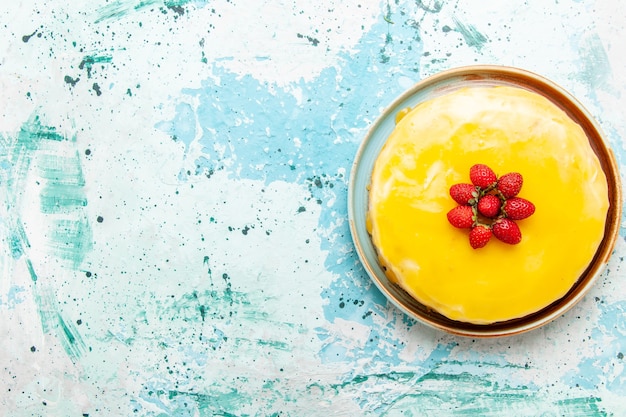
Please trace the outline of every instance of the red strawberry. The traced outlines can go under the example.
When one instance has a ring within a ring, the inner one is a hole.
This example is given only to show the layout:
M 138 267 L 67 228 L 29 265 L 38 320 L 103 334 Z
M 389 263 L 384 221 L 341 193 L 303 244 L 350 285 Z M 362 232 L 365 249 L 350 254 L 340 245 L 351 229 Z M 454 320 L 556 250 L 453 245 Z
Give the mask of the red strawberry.
M 534 204 L 527 200 L 523 198 L 518 197 L 514 197 L 505 201 L 503 206 L 503 210 L 507 217 L 513 220 L 521 220 L 526 218 L 530 216 L 535 212 L 535 208 Z
M 451 196 L 454 200 L 456 202 L 461 205 L 469 205 L 473 203 L 478 195 L 478 192 L 475 186 L 471 184 L 460 183 L 452 185 L 449 191 Z
M 477 225 L 470 230 L 469 237 L 469 241 L 472 248 L 476 249 L 484 247 L 489 241 L 492 235 L 492 231 L 488 226 L 482 225 Z
M 473 184 L 483 189 L 485 189 L 496 183 L 497 177 L 493 170 L 486 165 L 482 164 L 474 164 L 470 169 L 470 179 Z
M 522 237 L 521 232 L 518 226 L 514 221 L 507 218 L 497 220 L 493 225 L 492 228 L 493 235 L 500 240 L 505 243 L 514 245 L 519 243 Z
M 459 228 L 470 228 L 474 223 L 474 214 L 473 210 L 471 206 L 457 206 L 448 212 L 447 215 L 448 220 L 454 227 Z
M 479 212 L 486 217 L 490 218 L 494 218 L 499 214 L 501 205 L 501 201 L 496 195 L 487 194 L 480 198 L 478 202 L 477 208 Z
M 522 175 L 516 172 L 512 172 L 501 176 L 498 181 L 497 187 L 501 194 L 506 198 L 510 198 L 516 196 L 520 191 L 522 187 L 523 183 L 523 179 Z

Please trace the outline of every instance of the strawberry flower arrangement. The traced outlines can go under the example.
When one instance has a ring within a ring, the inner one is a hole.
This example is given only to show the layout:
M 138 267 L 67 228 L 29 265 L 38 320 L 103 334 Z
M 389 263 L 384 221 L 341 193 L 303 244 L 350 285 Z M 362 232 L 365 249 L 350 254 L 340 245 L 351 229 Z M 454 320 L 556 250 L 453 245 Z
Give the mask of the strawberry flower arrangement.
M 475 164 L 470 169 L 470 183 L 453 184 L 449 191 L 452 198 L 458 205 L 447 213 L 448 223 L 457 228 L 470 229 L 469 238 L 470 245 L 475 249 L 485 247 L 493 235 L 502 242 L 513 245 L 518 244 L 522 238 L 521 231 L 516 221 L 522 220 L 532 215 L 535 210 L 534 204 L 527 200 L 518 196 L 523 184 L 523 176 L 516 172 L 507 173 L 498 178 L 491 168 L 483 164 Z

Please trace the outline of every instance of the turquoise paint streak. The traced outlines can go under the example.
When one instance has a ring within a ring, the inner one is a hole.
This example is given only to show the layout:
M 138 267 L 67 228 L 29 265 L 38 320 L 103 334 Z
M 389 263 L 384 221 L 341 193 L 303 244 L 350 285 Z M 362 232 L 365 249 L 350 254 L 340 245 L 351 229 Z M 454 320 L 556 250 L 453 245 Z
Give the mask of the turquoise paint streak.
M 81 187 L 85 185 L 85 181 L 79 154 L 76 152 L 70 157 L 51 154 L 40 155 L 37 162 L 39 175 L 44 179 L 48 180 L 51 184 Z
M 34 286 L 33 292 L 39 315 L 43 332 L 46 334 L 53 333 L 60 342 L 66 353 L 72 362 L 76 363 L 86 350 L 85 342 L 74 324 L 66 318 L 62 312 L 54 291 L 50 286 Z
M 27 268 L 32 281 L 35 282 L 36 282 L 38 278 L 33 266 L 31 260 L 27 258 L 26 261 Z
M 488 42 L 488 38 L 476 29 L 476 27 L 470 24 L 465 24 L 455 17 L 452 18 L 455 24 L 455 29 L 461 34 L 465 41 L 468 46 L 473 47 L 479 50 Z
M 50 233 L 50 238 L 51 242 L 49 245 L 51 252 L 58 257 L 67 261 L 76 269 L 80 266 L 83 261 L 85 256 L 91 251 L 93 246 L 92 237 L 92 230 L 87 218 L 83 217 L 77 219 L 56 219 L 52 221 L 52 227 Z
M 40 210 L 43 214 L 52 215 L 63 215 L 61 219 L 51 215 L 51 230 L 49 234 L 50 248 L 55 255 L 70 262 L 74 267 L 78 267 L 82 262 L 85 256 L 92 248 L 92 230 L 87 218 L 84 208 L 88 203 L 85 187 L 85 182 L 80 157 L 76 150 L 69 156 L 48 153 L 41 155 L 37 158 L 38 175 L 43 179 L 44 185 L 40 193 Z
M 210 0 L 145 0 L 141 1 L 133 0 L 119 0 L 110 3 L 102 7 L 97 10 L 97 18 L 95 19 L 95 23 L 99 23 L 103 21 L 114 19 L 120 19 L 134 12 L 138 11 L 157 5 L 169 8 L 181 7 L 189 4 L 204 5 L 208 4 Z
M 601 406 L 601 400 L 593 396 L 575 396 L 568 398 L 553 399 L 549 395 L 524 385 L 514 386 L 510 385 L 497 375 L 502 366 L 483 362 L 465 362 L 443 361 L 424 374 L 412 371 L 358 375 L 342 383 L 328 386 L 315 386 L 329 396 L 351 394 L 360 400 L 365 415 L 390 416 L 478 416 L 485 417 L 508 416 L 530 417 L 539 416 L 580 416 L 599 417 L 608 416 Z M 482 372 L 471 372 L 466 370 L 473 367 L 480 368 Z M 516 368 L 509 364 L 506 368 Z
M 55 214 L 72 212 L 78 207 L 83 207 L 87 205 L 87 199 L 83 188 L 75 185 L 49 184 L 43 188 L 40 194 L 40 209 L 43 214 Z
M 77 211 L 78 209 L 87 205 L 87 197 L 84 189 L 85 181 L 82 169 L 79 154 L 76 152 L 70 157 L 60 155 L 50 154 L 40 155 L 37 161 L 39 176 L 46 181 L 44 186 L 40 194 L 40 211 L 45 214 L 66 213 Z
M 16 199 L 23 192 L 26 175 L 31 166 L 33 156 L 40 147 L 44 141 L 60 142 L 66 139 L 57 132 L 55 128 L 42 125 L 38 115 L 34 115 L 25 123 L 22 126 L 16 137 L 9 137 L 8 140 L 3 140 L 2 147 L 3 152 L 0 156 L 2 160 L 3 172 L 3 176 L 2 187 L 5 194 L 8 209 L 16 208 Z
M 40 117 L 35 114 L 24 123 L 16 136 L 3 137 L 0 147 L 0 162 L 1 174 L 0 189 L 6 210 L 2 232 L 7 234 L 8 253 L 14 261 L 23 260 L 33 283 L 32 293 L 44 334 L 54 334 L 70 359 L 75 363 L 87 349 L 83 340 L 72 321 L 64 315 L 54 291 L 39 275 L 30 255 L 31 244 L 21 217 L 22 197 L 28 175 L 36 175 L 39 183 L 43 185 L 40 194 L 40 210 L 51 227 L 48 238 L 49 249 L 54 256 L 69 261 L 72 267 L 77 268 L 91 248 L 92 234 L 84 209 L 87 202 L 83 187 L 85 182 L 77 150 L 66 156 L 66 144 L 75 142 L 75 137 L 67 137 L 61 134 L 53 127 L 42 124 Z M 38 233 L 42 231 L 36 230 L 30 233 Z
M 95 23 L 99 23 L 106 20 L 121 18 L 134 11 L 140 10 L 160 2 L 159 0 L 137 1 L 125 1 L 119 0 L 110 3 L 98 9 L 97 12 L 98 17 L 95 19 Z
M 27 248 L 30 248 L 30 244 L 27 236 L 24 230 L 22 223 L 19 218 L 14 220 L 12 225 L 10 235 L 8 240 L 11 256 L 12 254 L 13 259 L 19 259 L 25 252 Z
M 240 391 L 230 388 L 224 388 L 212 390 L 209 393 L 184 391 L 179 389 L 163 387 L 161 382 L 147 381 L 144 385 L 144 390 L 140 395 L 141 399 L 161 411 L 162 413 L 154 415 L 163 416 L 193 417 L 198 416 L 204 417 L 223 416 L 221 417 L 248 415 L 251 414 L 233 414 L 226 410 L 240 410 L 254 403 L 254 398 Z

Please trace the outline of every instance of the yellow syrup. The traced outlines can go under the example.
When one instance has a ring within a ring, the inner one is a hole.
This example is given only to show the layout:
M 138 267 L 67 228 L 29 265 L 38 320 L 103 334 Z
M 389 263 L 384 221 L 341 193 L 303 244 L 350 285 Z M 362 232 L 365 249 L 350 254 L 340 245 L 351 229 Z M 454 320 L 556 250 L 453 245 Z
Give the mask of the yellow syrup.
M 609 206 L 607 180 L 583 130 L 555 105 L 540 95 L 516 87 L 494 86 L 464 88 L 424 102 L 397 118 L 397 124 L 377 159 L 373 170 L 369 195 L 368 227 L 381 262 L 390 278 L 420 302 L 453 320 L 482 324 L 504 321 L 524 316 L 542 309 L 565 295 L 590 263 L 603 237 L 607 211 Z M 456 229 L 447 222 L 446 213 L 456 205 L 448 193 L 454 183 L 469 183 L 469 168 L 476 163 L 487 164 L 499 176 L 509 172 L 520 172 L 525 180 L 519 196 L 534 202 L 537 210 L 530 218 L 518 221 L 523 240 L 517 245 L 504 244 L 493 237 L 484 248 L 474 249 L 469 245 L 468 230 Z

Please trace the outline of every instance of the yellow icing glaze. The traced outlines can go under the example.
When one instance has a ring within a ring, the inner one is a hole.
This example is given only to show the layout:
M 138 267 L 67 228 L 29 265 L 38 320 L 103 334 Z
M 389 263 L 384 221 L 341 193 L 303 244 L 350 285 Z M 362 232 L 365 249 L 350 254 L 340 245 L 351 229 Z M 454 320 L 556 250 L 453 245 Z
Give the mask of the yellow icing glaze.
M 464 88 L 420 104 L 401 117 L 377 159 L 372 174 L 369 200 L 368 229 L 388 276 L 419 301 L 453 320 L 484 324 L 518 318 L 539 310 L 565 295 L 590 263 L 602 239 L 609 202 L 606 177 L 582 129 L 548 99 L 514 86 Z M 524 182 L 520 195 L 534 203 L 537 211 L 529 218 L 518 221 L 523 237 L 518 245 L 507 245 L 493 237 L 486 247 L 474 250 L 468 243 L 468 230 L 455 229 L 447 222 L 446 213 L 456 205 L 449 195 L 450 185 L 469 181 L 469 167 L 476 163 L 488 164 L 499 175 L 514 171 L 523 174 Z

